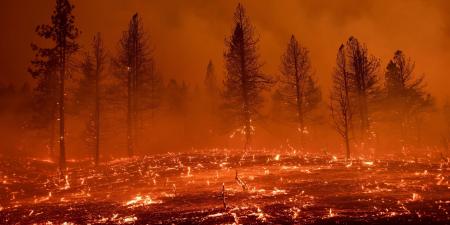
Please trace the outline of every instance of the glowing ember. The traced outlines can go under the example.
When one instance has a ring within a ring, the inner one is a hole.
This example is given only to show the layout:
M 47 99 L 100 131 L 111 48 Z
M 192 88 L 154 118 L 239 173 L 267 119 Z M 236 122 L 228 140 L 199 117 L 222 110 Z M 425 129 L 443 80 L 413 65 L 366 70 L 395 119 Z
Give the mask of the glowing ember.
M 335 214 L 331 208 L 330 208 L 328 213 L 328 217 L 331 217 L 329 218 L 334 217 L 336 216 L 336 212 Z
M 53 172 L 41 172 L 38 181 L 30 187 L 25 184 L 16 189 L 14 185 L 2 186 L 9 189 L 6 201 L 2 202 L 0 210 L 13 223 L 20 223 L 17 218 L 35 223 L 42 224 L 48 221 L 57 224 L 76 221 L 73 216 L 56 217 L 52 212 L 61 208 L 77 215 L 88 212 L 89 216 L 83 223 L 100 224 L 152 224 L 155 218 L 165 224 L 190 223 L 218 224 L 237 223 L 281 223 L 280 214 L 289 224 L 305 223 L 309 220 L 315 220 L 338 217 L 336 203 L 346 216 L 339 216 L 339 220 L 352 221 L 363 218 L 368 221 L 375 221 L 379 218 L 405 216 L 428 217 L 438 214 L 444 217 L 450 210 L 450 200 L 447 195 L 450 190 L 446 187 L 450 170 L 434 164 L 421 164 L 418 170 L 415 162 L 378 161 L 370 166 L 370 170 L 360 170 L 366 161 L 362 160 L 360 166 L 356 165 L 357 160 L 330 162 L 329 156 L 283 154 L 277 161 L 271 152 L 250 152 L 243 158 L 241 153 L 215 153 L 199 151 L 199 154 L 167 154 L 122 160 L 118 160 L 99 169 L 69 169 L 63 179 Z M 17 184 L 22 180 L 37 181 L 28 175 L 8 173 L 6 168 L 1 177 L 7 176 L 8 183 Z M 356 203 L 365 214 L 361 215 L 354 207 Z M 18 164 L 28 167 L 39 161 Z M 144 192 L 125 200 L 121 197 Z M 416 206 L 418 202 L 422 206 L 418 215 Z M 227 210 L 222 212 L 224 197 Z M 224 196 L 221 195 L 222 186 L 226 187 Z M 78 160 L 74 165 L 84 163 Z M 100 204 L 95 202 L 104 199 Z M 29 192 L 34 189 L 39 191 Z
M 135 222 L 136 220 L 137 222 L 137 217 L 133 216 L 130 216 L 123 218 L 122 223 L 125 224 L 130 224 Z
M 416 193 L 413 193 L 412 196 L 411 201 L 418 201 L 422 200 L 422 196 Z
M 274 158 L 275 161 L 279 161 L 280 159 L 280 154 L 277 154 Z
M 162 201 L 158 201 L 152 200 L 152 198 L 150 196 L 146 195 L 145 196 L 137 195 L 134 199 L 130 200 L 125 203 L 126 206 L 135 207 L 144 206 L 154 204 L 158 204 L 162 203 Z

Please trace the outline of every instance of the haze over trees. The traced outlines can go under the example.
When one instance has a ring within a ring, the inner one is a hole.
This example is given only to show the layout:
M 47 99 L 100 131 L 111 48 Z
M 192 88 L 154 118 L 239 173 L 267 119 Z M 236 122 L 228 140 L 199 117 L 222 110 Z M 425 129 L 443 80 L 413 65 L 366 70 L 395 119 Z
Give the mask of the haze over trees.
M 443 115 L 444 121 L 443 138 L 442 138 L 444 149 L 448 151 L 446 152 L 450 151 L 450 102 L 447 100 L 444 105 L 443 108 Z
M 262 65 L 257 50 L 258 39 L 255 37 L 254 28 L 246 14 L 244 7 L 238 3 L 234 16 L 234 29 L 232 35 L 227 39 L 226 44 L 227 49 L 224 55 L 227 73 L 224 82 L 224 90 L 223 94 L 224 100 L 224 108 L 227 112 L 227 116 L 233 120 L 232 122 L 238 127 L 237 131 L 245 136 L 245 149 L 250 148 L 251 137 L 255 130 L 253 123 L 258 116 L 263 100 L 261 92 L 270 87 L 271 81 L 261 70 Z
M 204 80 L 204 93 L 202 93 L 205 99 L 205 106 L 204 111 L 207 112 L 207 117 L 204 119 L 206 128 L 208 132 L 208 135 L 210 139 L 215 136 L 219 135 L 219 130 L 221 130 L 219 121 L 220 115 L 221 91 L 215 68 L 211 60 L 208 63 Z
M 101 103 L 102 88 L 101 87 L 101 80 L 104 76 L 104 72 L 106 65 L 106 54 L 102 38 L 100 33 L 97 33 L 92 40 L 91 51 L 86 53 L 81 66 L 83 77 L 80 82 L 77 96 L 81 106 L 88 110 L 88 120 L 86 126 L 86 140 L 88 148 L 92 149 L 95 163 L 98 166 L 100 155 L 100 139 Z
M 103 40 L 98 32 L 83 50 L 76 41 L 81 32 L 76 28 L 73 7 L 68 0 L 56 0 L 56 7 L 50 24 L 38 26 L 36 33 L 50 44 L 46 46 L 31 45 L 36 57 L 31 62 L 29 71 L 34 79 L 32 95 L 29 100 L 18 95 L 28 96 L 32 94 L 15 87 L 4 87 L 4 92 L 3 99 L 18 98 L 28 108 L 30 116 L 20 115 L 24 122 L 22 135 L 38 140 L 39 146 L 49 152 L 52 159 L 58 157 L 60 169 L 65 169 L 66 147 L 65 134 L 70 134 L 70 154 L 83 156 L 87 152 L 95 164 L 122 153 L 131 156 L 143 153 L 151 153 L 199 148 L 243 148 L 247 150 L 254 146 L 264 148 L 273 147 L 318 152 L 339 151 L 349 160 L 362 154 L 369 155 L 388 146 L 397 154 L 405 155 L 412 151 L 435 145 L 448 149 L 450 131 L 448 105 L 439 111 L 439 119 L 432 118 L 433 122 L 444 120 L 448 127 L 438 132 L 442 136 L 438 141 L 424 132 L 436 129 L 431 125 L 429 115 L 435 115 L 435 102 L 425 85 L 425 76 L 416 76 L 415 63 L 401 51 L 396 51 L 386 65 L 382 65 L 381 59 L 371 54 L 366 44 L 352 36 L 339 47 L 332 74 L 314 74 L 310 52 L 315 50 L 302 45 L 293 34 L 285 47 L 279 46 L 283 52 L 280 61 L 268 62 L 279 66 L 279 70 L 269 76 L 263 70 L 263 59 L 258 48 L 259 37 L 243 6 L 239 3 L 234 12 L 231 33 L 224 42 L 224 68 L 208 59 L 204 73 L 195 75 L 200 79 L 175 79 L 176 75 L 159 72 L 154 54 L 158 47 L 158 43 L 151 43 L 140 14 L 135 13 L 127 23 L 119 40 Z M 117 43 L 117 50 L 110 60 L 106 55 L 108 42 Z M 331 75 L 331 90 L 318 83 L 319 78 Z M 315 120 L 331 114 L 319 124 Z M 337 147 L 335 143 L 342 143 L 343 148 Z M 322 100 L 322 93 L 330 97 Z M 87 54 L 74 54 L 81 50 Z M 89 151 L 74 151 L 79 148 Z
M 421 117 L 423 113 L 431 109 L 433 102 L 432 97 L 425 91 L 424 76 L 414 76 L 414 63 L 411 59 L 406 57 L 402 51 L 399 50 L 394 53 L 394 57 L 389 62 L 386 68 L 385 79 L 385 87 L 387 107 L 386 112 L 390 114 L 390 119 L 392 123 L 396 124 L 397 128 L 400 132 L 400 140 L 406 144 L 411 144 L 411 137 L 417 136 L 415 134 L 411 134 L 412 131 L 419 129 Z

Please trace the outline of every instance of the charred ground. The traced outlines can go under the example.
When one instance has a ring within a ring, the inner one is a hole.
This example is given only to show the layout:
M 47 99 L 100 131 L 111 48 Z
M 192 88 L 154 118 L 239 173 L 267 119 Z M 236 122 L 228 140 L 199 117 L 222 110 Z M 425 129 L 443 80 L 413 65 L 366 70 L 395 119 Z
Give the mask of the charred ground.
M 331 155 L 317 155 L 280 151 L 276 155 L 269 151 L 238 152 L 232 151 L 207 150 L 190 153 L 171 153 L 160 155 L 120 159 L 95 167 L 88 161 L 71 161 L 65 178 L 55 173 L 57 165 L 53 162 L 34 159 L 21 160 L 1 159 L 0 220 L 2 224 L 35 223 L 118 224 L 296 224 L 446 224 L 450 219 L 450 191 L 448 183 L 450 172 L 448 165 L 443 163 L 434 163 L 426 159 L 400 161 L 391 159 L 375 160 L 358 159 L 347 163 Z M 236 174 L 246 184 L 246 191 L 236 180 Z M 227 208 L 223 207 L 222 184 L 225 188 L 225 201 Z

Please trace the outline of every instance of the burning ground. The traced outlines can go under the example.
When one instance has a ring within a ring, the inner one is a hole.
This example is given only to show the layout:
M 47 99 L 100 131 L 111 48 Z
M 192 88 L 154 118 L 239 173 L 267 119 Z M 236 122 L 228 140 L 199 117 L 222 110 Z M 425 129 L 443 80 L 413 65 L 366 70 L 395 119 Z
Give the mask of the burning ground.
M 450 166 L 444 163 L 433 163 L 427 160 L 403 161 L 388 159 L 374 161 L 362 159 L 345 162 L 331 155 L 314 155 L 280 151 L 255 151 L 244 154 L 226 150 L 209 150 L 192 153 L 172 153 L 111 161 L 96 168 L 88 161 L 74 161 L 69 163 L 69 169 L 63 179 L 55 172 L 57 166 L 54 162 L 35 159 L 17 160 L 2 158 L 0 164 L 0 224 L 207 224 L 333 224 L 337 223 L 354 224 L 447 224 L 450 219 L 450 183 Z

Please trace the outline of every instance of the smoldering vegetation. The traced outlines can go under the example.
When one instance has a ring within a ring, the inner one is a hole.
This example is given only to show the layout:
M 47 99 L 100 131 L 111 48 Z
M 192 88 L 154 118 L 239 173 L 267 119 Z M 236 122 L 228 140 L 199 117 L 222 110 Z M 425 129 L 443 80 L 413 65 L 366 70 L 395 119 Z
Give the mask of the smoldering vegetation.
M 234 149 L 221 150 L 194 151 L 187 153 L 171 153 L 140 157 L 117 159 L 96 167 L 87 161 L 67 162 L 70 169 L 62 180 L 56 172 L 57 165 L 48 161 L 33 159 L 17 161 L 1 160 L 2 171 L 0 221 L 5 224 L 25 223 L 82 224 L 244 224 L 333 224 L 337 223 L 356 224 L 430 224 L 446 224 L 449 219 L 450 204 L 448 182 L 450 175 L 447 164 L 435 164 L 426 159 L 417 160 L 412 157 L 399 160 L 392 156 L 373 161 L 361 158 L 350 162 L 339 160 L 334 155 L 314 154 L 280 150 L 250 151 L 243 156 Z
M 363 41 L 351 35 L 337 47 L 332 73 L 327 74 L 333 82 L 329 91 L 323 88 L 312 65 L 311 49 L 304 45 L 301 37 L 289 35 L 279 61 L 279 74 L 267 74 L 259 48 L 260 36 L 245 7 L 238 3 L 233 15 L 231 31 L 224 41 L 224 75 L 212 60 L 198 63 L 206 65 L 202 83 L 170 78 L 160 71 L 155 53 L 158 43 L 153 42 L 140 13 L 132 15 L 114 49 L 108 49 L 101 32 L 94 33 L 89 44 L 83 45 L 78 40 L 82 34 L 78 27 L 73 4 L 66 0 L 57 0 L 50 23 L 37 26 L 36 33 L 46 44 L 30 44 L 35 55 L 28 68 L 34 83 L 20 86 L 0 85 L 1 120 L 3 124 L 0 163 L 0 219 L 3 223 L 160 224 L 213 224 L 222 223 L 245 224 L 298 223 L 315 224 L 332 223 L 368 224 L 423 223 L 444 224 L 449 220 L 450 104 L 438 102 L 428 89 L 426 76 L 416 71 L 414 59 L 401 50 L 392 49 L 392 55 L 385 64 Z

